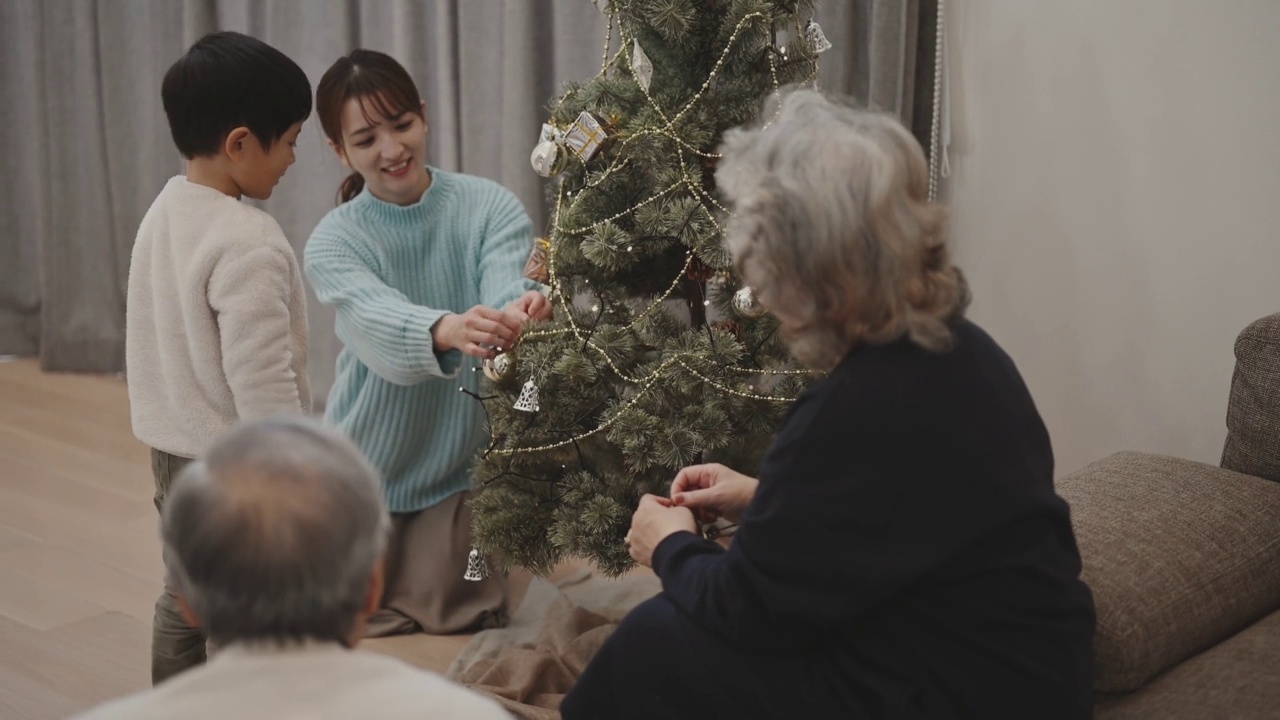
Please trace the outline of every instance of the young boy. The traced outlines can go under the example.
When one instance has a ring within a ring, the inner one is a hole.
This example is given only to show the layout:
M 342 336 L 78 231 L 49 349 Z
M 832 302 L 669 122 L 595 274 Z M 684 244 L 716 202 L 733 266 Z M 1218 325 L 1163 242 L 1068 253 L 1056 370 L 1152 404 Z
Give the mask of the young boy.
M 294 144 L 311 108 L 311 87 L 303 71 L 281 52 L 249 36 L 224 31 L 201 38 L 166 72 L 162 87 L 163 104 L 175 143 L 186 160 L 186 174 L 169 180 L 142 220 L 132 253 L 127 296 L 126 366 L 134 434 L 150 447 L 158 510 L 177 472 L 239 421 L 279 413 L 309 412 L 311 401 L 306 372 L 307 330 L 305 298 L 298 261 L 281 228 L 268 214 L 241 202 L 241 198 L 267 199 L 294 159 Z M 205 637 L 187 622 L 166 579 L 153 620 L 152 677 L 153 684 L 206 660 Z

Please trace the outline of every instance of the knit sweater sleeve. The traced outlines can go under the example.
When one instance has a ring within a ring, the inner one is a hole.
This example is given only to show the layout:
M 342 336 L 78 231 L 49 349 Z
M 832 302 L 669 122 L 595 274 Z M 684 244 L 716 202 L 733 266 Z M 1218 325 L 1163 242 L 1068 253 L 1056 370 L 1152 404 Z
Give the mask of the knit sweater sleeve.
M 848 398 L 804 397 L 786 421 L 762 467 L 760 487 L 729 550 L 687 532 L 670 535 L 655 548 L 652 565 L 662 581 L 665 595 L 682 611 L 707 631 L 747 646 L 771 650 L 791 650 L 819 645 L 840 621 L 874 606 L 936 562 L 939 546 L 902 535 L 894 466 L 884 460 L 895 455 L 880 449 L 893 444 L 892 433 L 881 431 L 894 426 L 895 420 L 884 406 L 851 407 Z
M 390 382 L 399 385 L 414 385 L 430 379 L 455 376 L 461 364 L 461 352 L 454 350 L 438 354 L 434 349 L 433 326 L 448 312 L 414 304 L 401 292 L 387 285 L 377 273 L 377 262 L 372 252 L 350 233 L 342 233 L 327 217 L 311 236 L 305 251 L 305 270 L 321 302 L 336 308 L 335 333 L 371 371 Z
M 207 299 L 217 318 L 223 370 L 233 398 L 238 418 L 244 420 L 285 412 L 302 412 L 302 404 L 293 367 L 290 301 L 292 295 L 295 266 L 279 247 L 260 245 L 246 252 L 226 253 L 214 267 L 207 285 Z
M 517 198 L 504 188 L 494 185 L 489 200 L 491 208 L 479 249 L 479 271 L 480 295 L 484 304 L 496 308 L 501 308 L 530 290 L 539 290 L 542 285 L 524 277 L 524 267 L 532 247 L 532 223 Z

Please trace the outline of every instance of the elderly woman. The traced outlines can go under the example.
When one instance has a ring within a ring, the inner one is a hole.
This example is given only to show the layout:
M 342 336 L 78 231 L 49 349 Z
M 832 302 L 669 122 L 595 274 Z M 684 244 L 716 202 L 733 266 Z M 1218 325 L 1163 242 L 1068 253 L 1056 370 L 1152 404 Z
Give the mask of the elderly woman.
M 1081 718 L 1091 716 L 1093 608 L 1065 504 L 1054 492 L 1051 441 L 1013 362 L 983 330 L 963 318 L 968 292 L 943 243 L 944 210 L 926 199 L 927 165 L 913 137 L 893 119 L 832 103 L 812 90 L 787 94 L 771 125 L 727 134 L 716 181 L 735 209 L 728 242 L 741 274 L 778 321 L 797 359 L 827 374 L 794 403 L 760 469 L 758 480 L 714 464 L 684 468 L 673 481 L 670 501 L 646 495 L 635 513 L 628 541 L 634 558 L 660 575 L 664 592 L 633 610 L 595 657 L 561 707 L 564 718 Z M 695 534 L 695 513 L 742 523 L 728 550 Z

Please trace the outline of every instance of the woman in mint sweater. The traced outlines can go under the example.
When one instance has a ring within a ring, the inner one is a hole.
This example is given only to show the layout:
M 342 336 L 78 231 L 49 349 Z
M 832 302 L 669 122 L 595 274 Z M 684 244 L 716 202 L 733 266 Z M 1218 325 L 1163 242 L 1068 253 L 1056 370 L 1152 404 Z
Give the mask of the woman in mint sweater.
M 330 145 L 343 165 L 353 170 L 340 189 L 340 204 L 320 221 L 305 249 L 305 270 L 321 301 L 336 308 L 336 333 L 343 343 L 325 418 L 351 436 L 381 473 L 394 527 L 385 568 L 383 610 L 369 621 L 368 637 L 413 632 L 444 634 L 503 624 L 506 616 L 506 586 L 500 573 L 478 582 L 464 580 L 471 538 L 467 501 L 472 456 L 488 441 L 480 405 L 458 389 L 478 390 L 474 363 L 515 342 L 524 321 L 548 318 L 551 309 L 538 284 L 522 277 L 532 240 L 532 225 L 517 198 L 496 183 L 427 166 L 424 105 L 407 71 L 386 54 L 359 49 L 338 60 L 322 77 L 316 92 L 317 114 Z

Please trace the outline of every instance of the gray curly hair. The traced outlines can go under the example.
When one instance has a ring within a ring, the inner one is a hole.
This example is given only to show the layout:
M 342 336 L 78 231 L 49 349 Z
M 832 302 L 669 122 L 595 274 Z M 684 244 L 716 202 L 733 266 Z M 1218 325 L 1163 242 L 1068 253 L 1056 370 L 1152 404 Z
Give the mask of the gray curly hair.
M 935 353 L 948 349 L 954 339 L 946 321 L 963 314 L 970 298 L 960 270 L 952 265 L 944 238 L 946 209 L 927 199 L 928 171 L 922 150 L 911 134 L 890 115 L 859 110 L 833 101 L 813 90 L 797 90 L 775 97 L 762 116 L 773 120 L 762 127 L 734 129 L 725 134 L 716 181 L 735 212 L 727 228 L 727 244 L 742 277 L 754 290 L 760 302 L 774 314 L 794 356 L 810 368 L 825 370 L 835 366 L 857 343 L 888 343 L 905 335 L 912 342 Z

